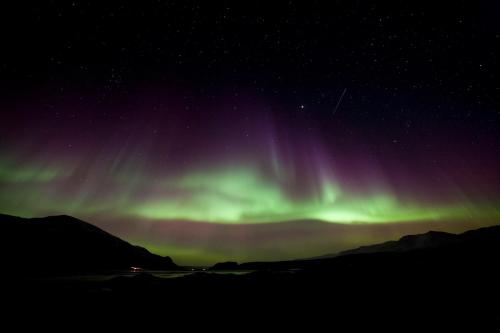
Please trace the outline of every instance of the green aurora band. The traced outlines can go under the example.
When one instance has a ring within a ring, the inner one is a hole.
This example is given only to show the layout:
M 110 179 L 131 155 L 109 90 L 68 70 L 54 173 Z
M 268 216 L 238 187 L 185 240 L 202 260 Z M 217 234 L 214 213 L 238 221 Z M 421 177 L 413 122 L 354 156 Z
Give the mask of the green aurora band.
M 254 130 L 262 137 L 249 146 L 235 140 L 242 153 L 234 152 L 217 154 L 221 140 L 206 148 L 200 142 L 191 142 L 188 150 L 182 157 L 200 156 L 198 160 L 185 160 L 163 165 L 157 156 L 162 149 L 142 142 L 123 145 L 122 139 L 102 146 L 99 141 L 86 149 L 60 151 L 54 142 L 41 149 L 36 141 L 15 150 L 0 150 L 0 213 L 28 217 L 68 214 L 95 224 L 111 233 L 163 255 L 170 255 L 180 264 L 212 264 L 216 261 L 280 260 L 321 255 L 361 245 L 389 240 L 410 233 L 424 232 L 430 229 L 457 232 L 497 223 L 500 219 L 500 199 L 493 182 L 465 182 L 460 178 L 400 161 L 395 168 L 388 169 L 390 158 L 382 167 L 361 152 L 361 162 L 346 161 L 342 171 L 343 156 L 332 152 L 321 145 L 321 140 L 308 140 L 295 133 L 296 139 L 288 139 L 287 145 L 276 143 L 271 134 L 266 136 L 262 126 Z
M 399 201 L 396 195 L 386 190 L 371 194 L 356 196 L 342 189 L 341 185 L 325 176 L 321 178 L 314 194 L 304 198 L 292 198 L 281 183 L 267 179 L 256 170 L 243 167 L 212 169 L 188 172 L 174 179 L 160 179 L 153 182 L 135 175 L 114 176 L 109 179 L 87 183 L 75 189 L 67 188 L 76 169 L 35 165 L 30 166 L 16 165 L 3 159 L 0 162 L 0 180 L 9 191 L 0 191 L 1 204 L 0 209 L 6 213 L 20 215 L 34 215 L 62 212 L 79 216 L 91 217 L 94 213 L 117 217 L 133 217 L 152 220 L 184 220 L 213 223 L 242 224 L 284 222 L 298 220 L 318 220 L 331 223 L 358 224 L 425 221 L 432 220 L 500 218 L 500 207 L 494 202 L 454 202 L 436 205 Z M 104 200 L 101 192 L 103 187 L 108 187 Z

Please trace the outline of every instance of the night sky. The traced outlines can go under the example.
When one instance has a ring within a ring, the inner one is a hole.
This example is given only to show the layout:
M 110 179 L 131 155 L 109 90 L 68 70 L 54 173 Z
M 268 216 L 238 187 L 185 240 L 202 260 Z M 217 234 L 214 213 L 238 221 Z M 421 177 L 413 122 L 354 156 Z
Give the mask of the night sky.
M 425 1 L 308 1 L 94 1 L 41 1 L 3 6 L 0 16 L 0 213 L 29 217 L 68 214 L 90 222 L 133 243 L 174 259 L 179 264 L 212 264 L 218 261 L 276 260 L 311 257 L 433 229 L 456 232 L 500 223 L 500 30 L 498 1 L 439 1 L 439 7 Z

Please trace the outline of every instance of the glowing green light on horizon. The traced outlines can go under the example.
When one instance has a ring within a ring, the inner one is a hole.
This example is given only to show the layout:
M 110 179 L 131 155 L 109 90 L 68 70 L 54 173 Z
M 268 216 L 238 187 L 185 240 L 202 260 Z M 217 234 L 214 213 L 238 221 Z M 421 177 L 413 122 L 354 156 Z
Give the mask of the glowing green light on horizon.
M 180 195 L 150 200 L 132 205 L 125 214 L 143 218 L 161 220 L 186 220 L 233 224 L 244 223 L 264 223 L 312 219 L 335 223 L 380 223 L 443 219 L 450 218 L 493 216 L 500 216 L 499 209 L 485 205 L 479 209 L 473 205 L 463 205 L 423 206 L 416 204 L 402 204 L 390 193 L 379 193 L 375 195 L 353 196 L 340 190 L 339 186 L 327 179 L 322 180 L 320 195 L 299 199 L 293 199 L 277 184 L 264 179 L 251 169 L 230 170 L 191 173 L 177 181 L 167 182 L 167 187 Z
M 422 204 L 417 201 L 400 202 L 397 195 L 380 186 L 364 194 L 353 194 L 345 190 L 329 173 L 318 171 L 317 179 L 309 187 L 301 188 L 299 192 L 291 187 L 295 181 L 282 173 L 280 177 L 266 175 L 254 167 L 208 168 L 187 172 L 176 177 L 167 177 L 155 182 L 145 177 L 143 172 L 135 170 L 133 165 L 126 165 L 129 176 L 112 177 L 113 173 L 103 177 L 93 178 L 74 186 L 68 186 L 66 180 L 70 178 L 74 169 L 70 166 L 66 168 L 50 166 L 24 165 L 17 166 L 0 159 L 0 181 L 4 187 L 0 194 L 0 208 L 3 213 L 23 215 L 57 214 L 62 213 L 91 218 L 95 213 L 112 218 L 132 218 L 152 220 L 186 220 L 202 222 L 230 224 L 249 224 L 282 222 L 298 220 L 318 220 L 334 223 L 387 223 L 429 220 L 496 218 L 500 216 L 500 205 L 488 202 L 462 200 L 444 204 Z

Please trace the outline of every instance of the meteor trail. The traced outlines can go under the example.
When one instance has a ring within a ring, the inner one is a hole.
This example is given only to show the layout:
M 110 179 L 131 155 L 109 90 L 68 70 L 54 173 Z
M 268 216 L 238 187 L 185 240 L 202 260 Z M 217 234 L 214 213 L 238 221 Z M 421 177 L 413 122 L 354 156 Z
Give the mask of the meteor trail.
M 344 88 L 344 89 L 336 105 L 332 115 L 334 115 L 337 111 L 340 105 L 347 90 L 347 88 Z

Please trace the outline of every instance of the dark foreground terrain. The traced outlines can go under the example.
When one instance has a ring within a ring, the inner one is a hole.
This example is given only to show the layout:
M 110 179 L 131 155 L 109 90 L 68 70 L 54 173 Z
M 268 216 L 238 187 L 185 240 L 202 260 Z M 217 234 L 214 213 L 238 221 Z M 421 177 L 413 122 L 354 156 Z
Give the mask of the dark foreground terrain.
M 109 270 L 129 269 L 136 266 L 145 268 L 170 270 L 178 268 L 169 257 L 163 257 L 153 254 L 141 247 L 132 245 L 90 224 L 72 217 L 63 215 L 28 219 L 0 214 L 0 224 L 3 236 L 0 243 L 0 250 L 4 257 L 2 264 L 13 273 L 43 275 L 76 274 L 76 273 Z
M 382 327 L 404 332 L 418 328 L 422 331 L 454 331 L 461 328 L 471 332 L 496 331 L 500 326 L 500 226 L 478 229 L 458 235 L 431 232 L 423 235 L 407 236 L 398 241 L 357 249 L 326 258 L 268 263 L 221 263 L 206 271 L 165 279 L 146 272 L 116 276 L 105 280 L 59 278 L 65 265 L 76 271 L 76 262 L 88 270 L 119 268 L 141 264 L 150 268 L 179 269 L 172 261 L 151 254 L 143 249 L 137 248 L 89 225 L 77 226 L 70 224 L 76 222 L 67 217 L 27 220 L 2 216 L 2 228 L 10 233 L 9 247 L 1 249 L 6 262 L 27 264 L 30 268 L 23 271 L 4 269 L 3 300 L 15 308 L 14 303 L 25 311 L 28 307 L 39 309 L 50 303 L 62 308 L 73 309 L 77 306 L 87 309 L 102 309 L 105 313 L 131 311 L 136 314 L 153 311 L 162 313 L 158 319 L 178 313 L 215 313 L 217 320 L 209 324 L 218 327 L 235 316 L 245 315 L 246 321 L 254 323 L 257 319 L 270 318 L 284 325 L 292 325 L 307 318 L 310 331 L 315 323 L 322 322 L 337 327 L 340 323 L 355 327 Z M 93 261 L 102 249 L 108 249 L 110 239 L 113 244 L 111 253 L 103 254 L 98 266 L 93 267 L 77 248 L 84 247 Z M 92 250 L 77 233 L 86 234 L 90 231 L 98 240 L 99 249 Z M 52 273 L 45 268 L 42 275 L 36 273 L 43 256 L 53 256 L 43 261 L 59 265 Z M 78 242 L 67 248 L 68 243 L 53 245 L 69 231 Z M 219 274 L 218 270 L 248 270 L 248 274 Z M 40 233 L 49 238 L 38 241 L 33 240 Z M 21 250 L 19 245 L 23 239 L 30 239 Z M 63 223 L 64 227 L 56 232 L 58 223 Z M 119 267 L 113 262 L 113 258 L 118 258 Z M 50 225 L 51 232 L 47 231 L 44 224 Z M 111 267 L 103 267 L 104 263 L 110 263 Z M 397 322 L 407 326 L 393 326 Z M 35 251 L 30 260 L 29 251 Z M 37 253 L 31 245 L 36 243 Z M 60 258 L 57 250 L 64 254 Z

